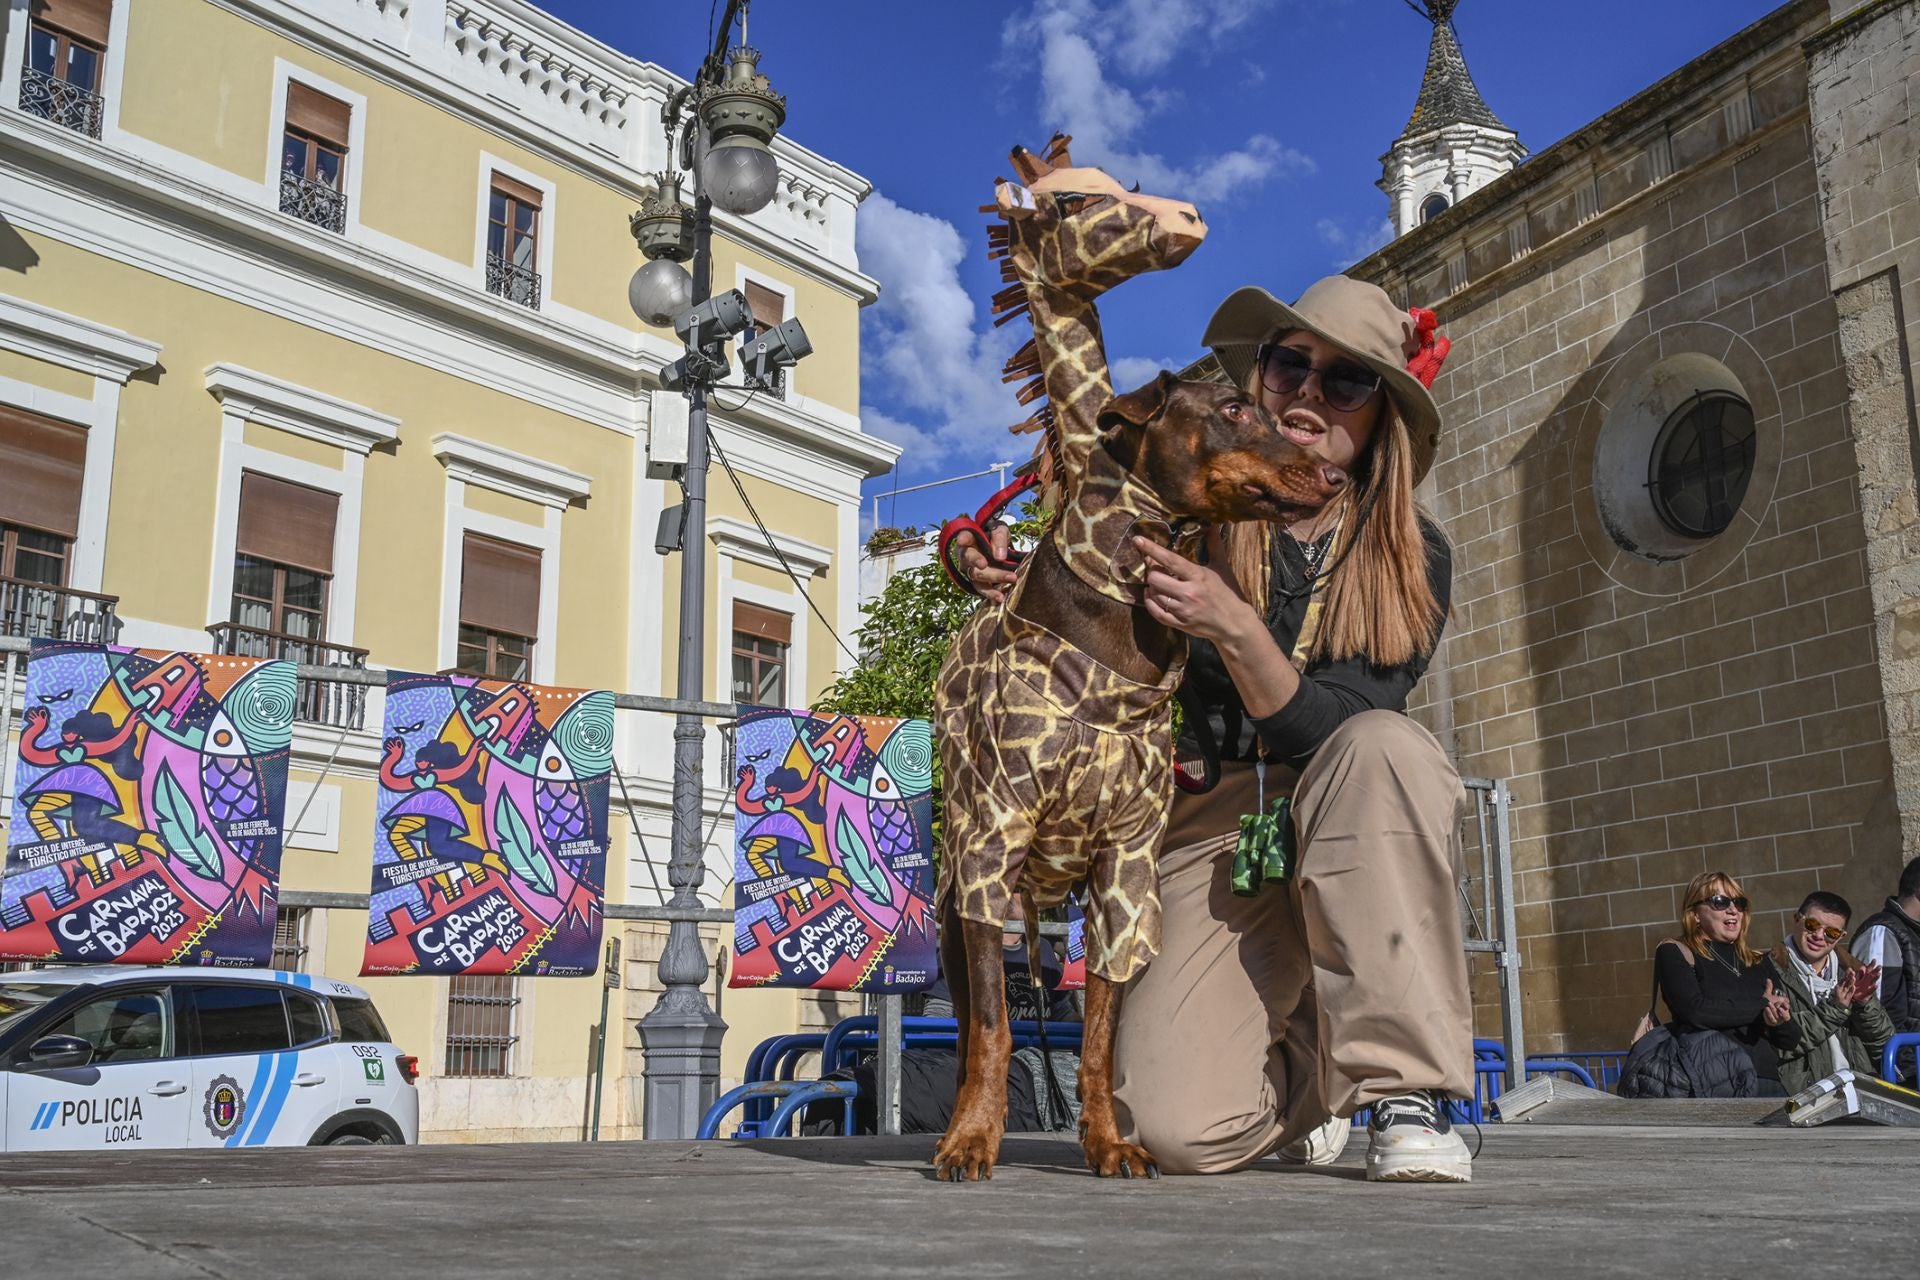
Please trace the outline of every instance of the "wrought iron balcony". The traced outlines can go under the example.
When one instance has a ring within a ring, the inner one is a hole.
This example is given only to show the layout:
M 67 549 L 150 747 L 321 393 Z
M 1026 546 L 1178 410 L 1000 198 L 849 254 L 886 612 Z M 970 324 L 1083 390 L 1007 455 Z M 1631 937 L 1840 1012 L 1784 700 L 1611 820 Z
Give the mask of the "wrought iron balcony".
M 515 264 L 490 251 L 487 260 L 487 290 L 491 293 L 532 309 L 538 310 L 540 303 L 540 273 Z
M 222 655 L 285 660 L 295 663 L 364 670 L 369 651 L 231 623 L 219 623 L 206 628 L 215 641 L 215 652 Z M 294 717 L 299 721 L 356 730 L 364 727 L 366 686 L 319 679 L 299 681 Z
M 289 169 L 281 169 L 279 211 L 337 233 L 345 233 L 347 199 L 345 193 L 308 178 Z
M 12 577 L 0 577 L 0 634 L 10 637 L 59 639 L 87 643 L 111 643 L 117 640 L 122 625 L 116 614 L 117 598 Z
M 27 114 L 43 118 L 96 139 L 100 138 L 102 130 L 103 99 L 100 95 L 31 67 L 24 67 L 23 72 L 19 108 Z

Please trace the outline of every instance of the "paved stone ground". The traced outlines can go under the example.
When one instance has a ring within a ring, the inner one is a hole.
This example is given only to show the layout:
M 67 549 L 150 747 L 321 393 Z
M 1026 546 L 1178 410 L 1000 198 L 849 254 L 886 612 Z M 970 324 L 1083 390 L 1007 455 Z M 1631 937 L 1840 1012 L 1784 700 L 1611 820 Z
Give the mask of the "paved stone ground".
M 1680 1127 L 1489 1126 L 1470 1187 L 1364 1184 L 1359 1141 L 1330 1169 L 1285 1168 L 1273 1161 L 1227 1177 L 1102 1183 L 1080 1168 L 1078 1146 L 1049 1137 L 1010 1137 L 1001 1173 L 988 1185 L 949 1186 L 930 1179 L 931 1138 L 807 1139 L 757 1143 L 652 1143 L 77 1154 L 0 1157 L 0 1273 L 10 1277 L 82 1275 L 117 1277 L 405 1276 L 902 1276 L 1294 1274 L 1299 1276 L 1624 1275 L 1752 1276 L 1806 1270 L 1832 1274 L 1891 1274 L 1864 1259 L 1904 1256 L 1920 1177 L 1920 1139 L 1909 1132 L 1833 1126 L 1817 1130 Z

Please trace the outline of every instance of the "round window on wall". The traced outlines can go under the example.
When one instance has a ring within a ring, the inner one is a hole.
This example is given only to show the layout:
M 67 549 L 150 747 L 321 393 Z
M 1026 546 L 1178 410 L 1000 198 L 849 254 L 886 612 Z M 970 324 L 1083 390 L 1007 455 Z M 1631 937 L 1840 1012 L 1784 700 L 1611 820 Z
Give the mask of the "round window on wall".
M 1445 212 L 1449 206 L 1449 201 L 1445 195 L 1435 193 L 1427 198 L 1420 207 L 1420 219 L 1423 223 Z
M 1664 525 L 1684 537 L 1704 539 L 1718 535 L 1730 525 L 1743 500 L 1754 469 L 1755 437 L 1753 411 L 1745 399 L 1729 391 L 1700 391 L 1676 409 L 1662 425 L 1651 452 L 1647 485 L 1655 511 Z

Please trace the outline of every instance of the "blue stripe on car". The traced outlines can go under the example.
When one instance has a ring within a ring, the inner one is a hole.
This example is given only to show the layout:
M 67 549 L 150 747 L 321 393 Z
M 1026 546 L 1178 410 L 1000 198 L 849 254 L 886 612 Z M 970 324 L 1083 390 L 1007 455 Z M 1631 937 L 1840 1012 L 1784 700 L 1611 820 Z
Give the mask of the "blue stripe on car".
M 236 1147 L 242 1144 L 247 1129 L 257 1117 L 260 1099 L 274 1055 L 262 1054 L 257 1057 L 254 1077 L 243 1098 L 243 1105 L 246 1109 L 242 1118 L 242 1124 L 223 1142 L 226 1147 Z
M 297 1070 L 299 1053 L 290 1051 L 275 1055 L 274 1072 L 268 1095 L 260 1110 L 258 1119 L 251 1128 L 244 1145 L 263 1145 L 270 1136 L 291 1087 L 292 1079 Z

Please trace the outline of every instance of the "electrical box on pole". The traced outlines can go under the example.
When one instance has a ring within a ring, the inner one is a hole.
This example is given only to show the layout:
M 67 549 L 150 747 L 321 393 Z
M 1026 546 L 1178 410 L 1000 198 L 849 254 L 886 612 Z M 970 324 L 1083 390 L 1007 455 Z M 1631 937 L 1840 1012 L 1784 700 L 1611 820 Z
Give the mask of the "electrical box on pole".
M 688 456 L 689 401 L 680 391 L 655 390 L 651 394 L 646 474 L 650 480 L 676 480 L 684 473 Z

